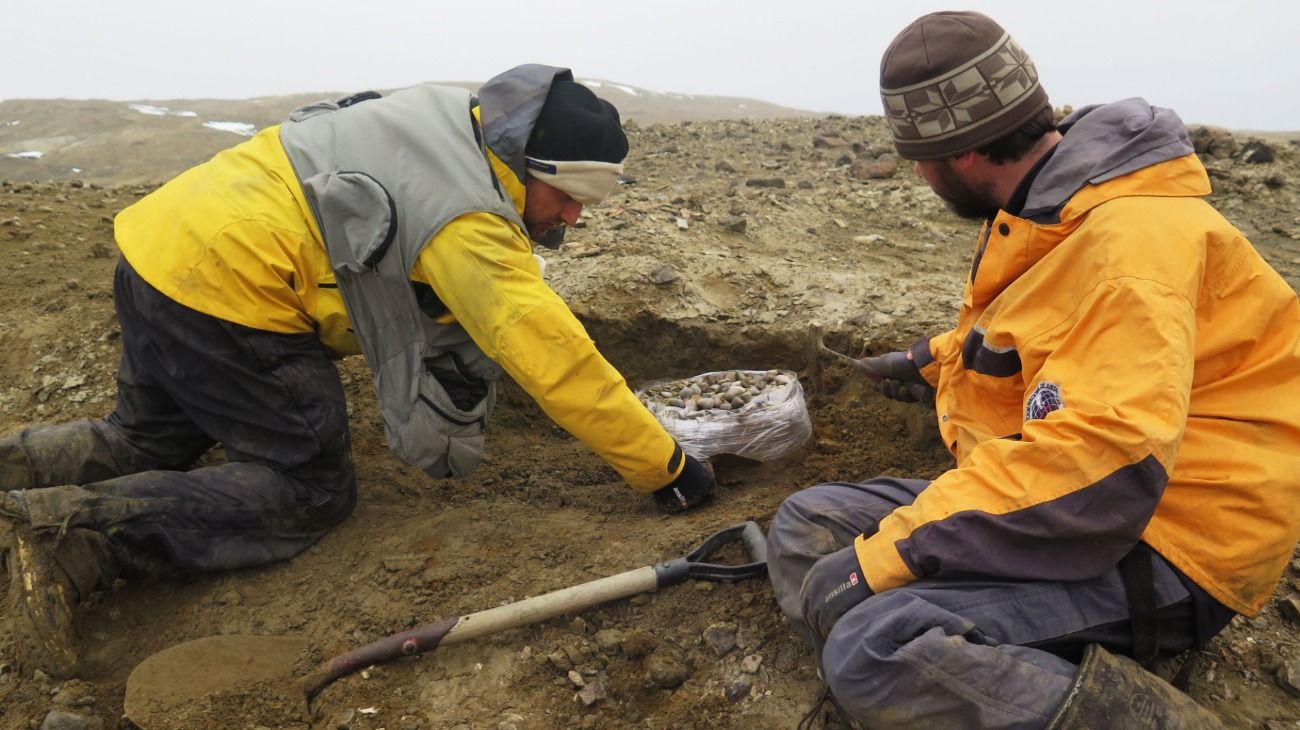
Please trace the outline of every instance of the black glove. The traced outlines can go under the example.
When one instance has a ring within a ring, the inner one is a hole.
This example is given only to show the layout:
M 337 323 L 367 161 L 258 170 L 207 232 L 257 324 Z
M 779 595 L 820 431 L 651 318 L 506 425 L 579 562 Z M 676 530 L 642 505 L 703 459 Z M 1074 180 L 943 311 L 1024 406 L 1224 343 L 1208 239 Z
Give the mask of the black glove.
M 689 454 L 685 454 L 685 463 L 682 470 L 676 478 L 667 485 L 655 491 L 652 496 L 660 510 L 667 513 L 676 513 L 681 512 L 706 500 L 713 494 L 716 484 L 715 476 L 709 462 L 697 460 Z
M 886 397 L 897 401 L 930 403 L 934 401 L 935 391 L 922 376 L 909 351 L 894 351 L 880 356 L 863 359 L 863 364 L 879 376 L 875 388 Z
M 824 641 L 841 616 L 860 603 L 873 595 L 860 566 L 854 546 L 850 545 L 837 551 L 821 557 L 806 575 L 801 588 L 801 598 L 804 621 L 813 632 Z

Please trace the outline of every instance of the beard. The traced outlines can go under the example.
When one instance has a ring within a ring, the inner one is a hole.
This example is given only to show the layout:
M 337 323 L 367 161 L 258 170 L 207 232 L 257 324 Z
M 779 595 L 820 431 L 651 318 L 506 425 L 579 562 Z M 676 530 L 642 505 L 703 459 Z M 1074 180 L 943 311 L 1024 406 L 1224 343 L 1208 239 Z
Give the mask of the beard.
M 990 185 L 972 185 L 951 169 L 946 162 L 942 165 L 936 166 L 933 171 L 935 179 L 931 187 L 955 214 L 963 218 L 973 220 L 989 220 L 996 216 L 1002 206 L 992 193 Z

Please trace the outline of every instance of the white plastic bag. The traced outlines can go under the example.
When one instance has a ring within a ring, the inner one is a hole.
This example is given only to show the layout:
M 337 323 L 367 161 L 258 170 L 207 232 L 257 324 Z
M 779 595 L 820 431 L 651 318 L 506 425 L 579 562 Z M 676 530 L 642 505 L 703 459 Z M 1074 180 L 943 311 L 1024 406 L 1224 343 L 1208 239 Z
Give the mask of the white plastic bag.
M 793 454 L 808 442 L 812 435 L 812 426 L 802 387 L 793 371 L 726 370 L 701 374 L 691 378 L 655 381 L 642 386 L 636 394 L 686 452 L 697 458 L 705 459 L 722 454 L 730 454 L 762 462 L 775 461 Z M 701 409 L 678 396 L 666 397 L 664 387 L 715 381 L 738 380 L 747 376 L 750 380 L 764 378 L 766 386 L 741 406 L 731 410 Z M 667 404 L 669 399 L 684 402 L 681 406 Z

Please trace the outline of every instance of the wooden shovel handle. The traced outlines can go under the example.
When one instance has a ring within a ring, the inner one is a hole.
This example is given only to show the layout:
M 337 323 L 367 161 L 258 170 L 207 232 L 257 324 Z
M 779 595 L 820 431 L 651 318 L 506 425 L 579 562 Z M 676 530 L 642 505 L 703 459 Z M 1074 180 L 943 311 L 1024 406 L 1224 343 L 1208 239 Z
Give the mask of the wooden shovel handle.
M 298 682 L 308 704 L 322 690 L 336 680 L 364 667 L 430 651 L 441 645 L 451 645 L 535 623 L 611 601 L 658 590 L 658 579 L 653 566 L 641 568 L 455 618 L 449 618 L 422 625 L 402 633 L 380 639 L 324 662 Z

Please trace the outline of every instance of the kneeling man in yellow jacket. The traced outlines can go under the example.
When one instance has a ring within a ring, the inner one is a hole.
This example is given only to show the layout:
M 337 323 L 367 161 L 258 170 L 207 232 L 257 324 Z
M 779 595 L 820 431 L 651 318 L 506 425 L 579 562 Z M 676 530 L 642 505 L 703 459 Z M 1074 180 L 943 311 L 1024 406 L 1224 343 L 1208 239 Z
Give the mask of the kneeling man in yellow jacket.
M 9 545 L 11 615 L 21 660 L 60 677 L 76 673 L 77 657 L 69 635 L 75 605 L 116 578 L 238 568 L 286 559 L 312 544 L 349 514 L 357 498 L 343 391 L 332 358 L 362 352 L 372 367 L 390 446 L 398 457 L 437 478 L 464 476 L 481 461 L 484 426 L 496 398 L 495 382 L 504 370 L 561 426 L 593 449 L 632 486 L 672 513 L 706 500 L 715 488 L 711 468 L 683 452 L 605 360 L 564 302 L 545 284 L 531 242 L 553 245 L 586 205 L 601 202 L 616 186 L 628 148 L 617 111 L 561 68 L 525 64 L 489 80 L 475 96 L 461 89 L 423 84 L 385 96 L 371 92 L 299 109 L 286 121 L 184 173 L 119 214 L 114 225 L 122 256 L 113 283 L 123 345 L 116 410 L 106 418 L 27 429 L 0 441 L 0 526 Z M 223 444 L 228 464 L 188 469 L 215 442 Z

